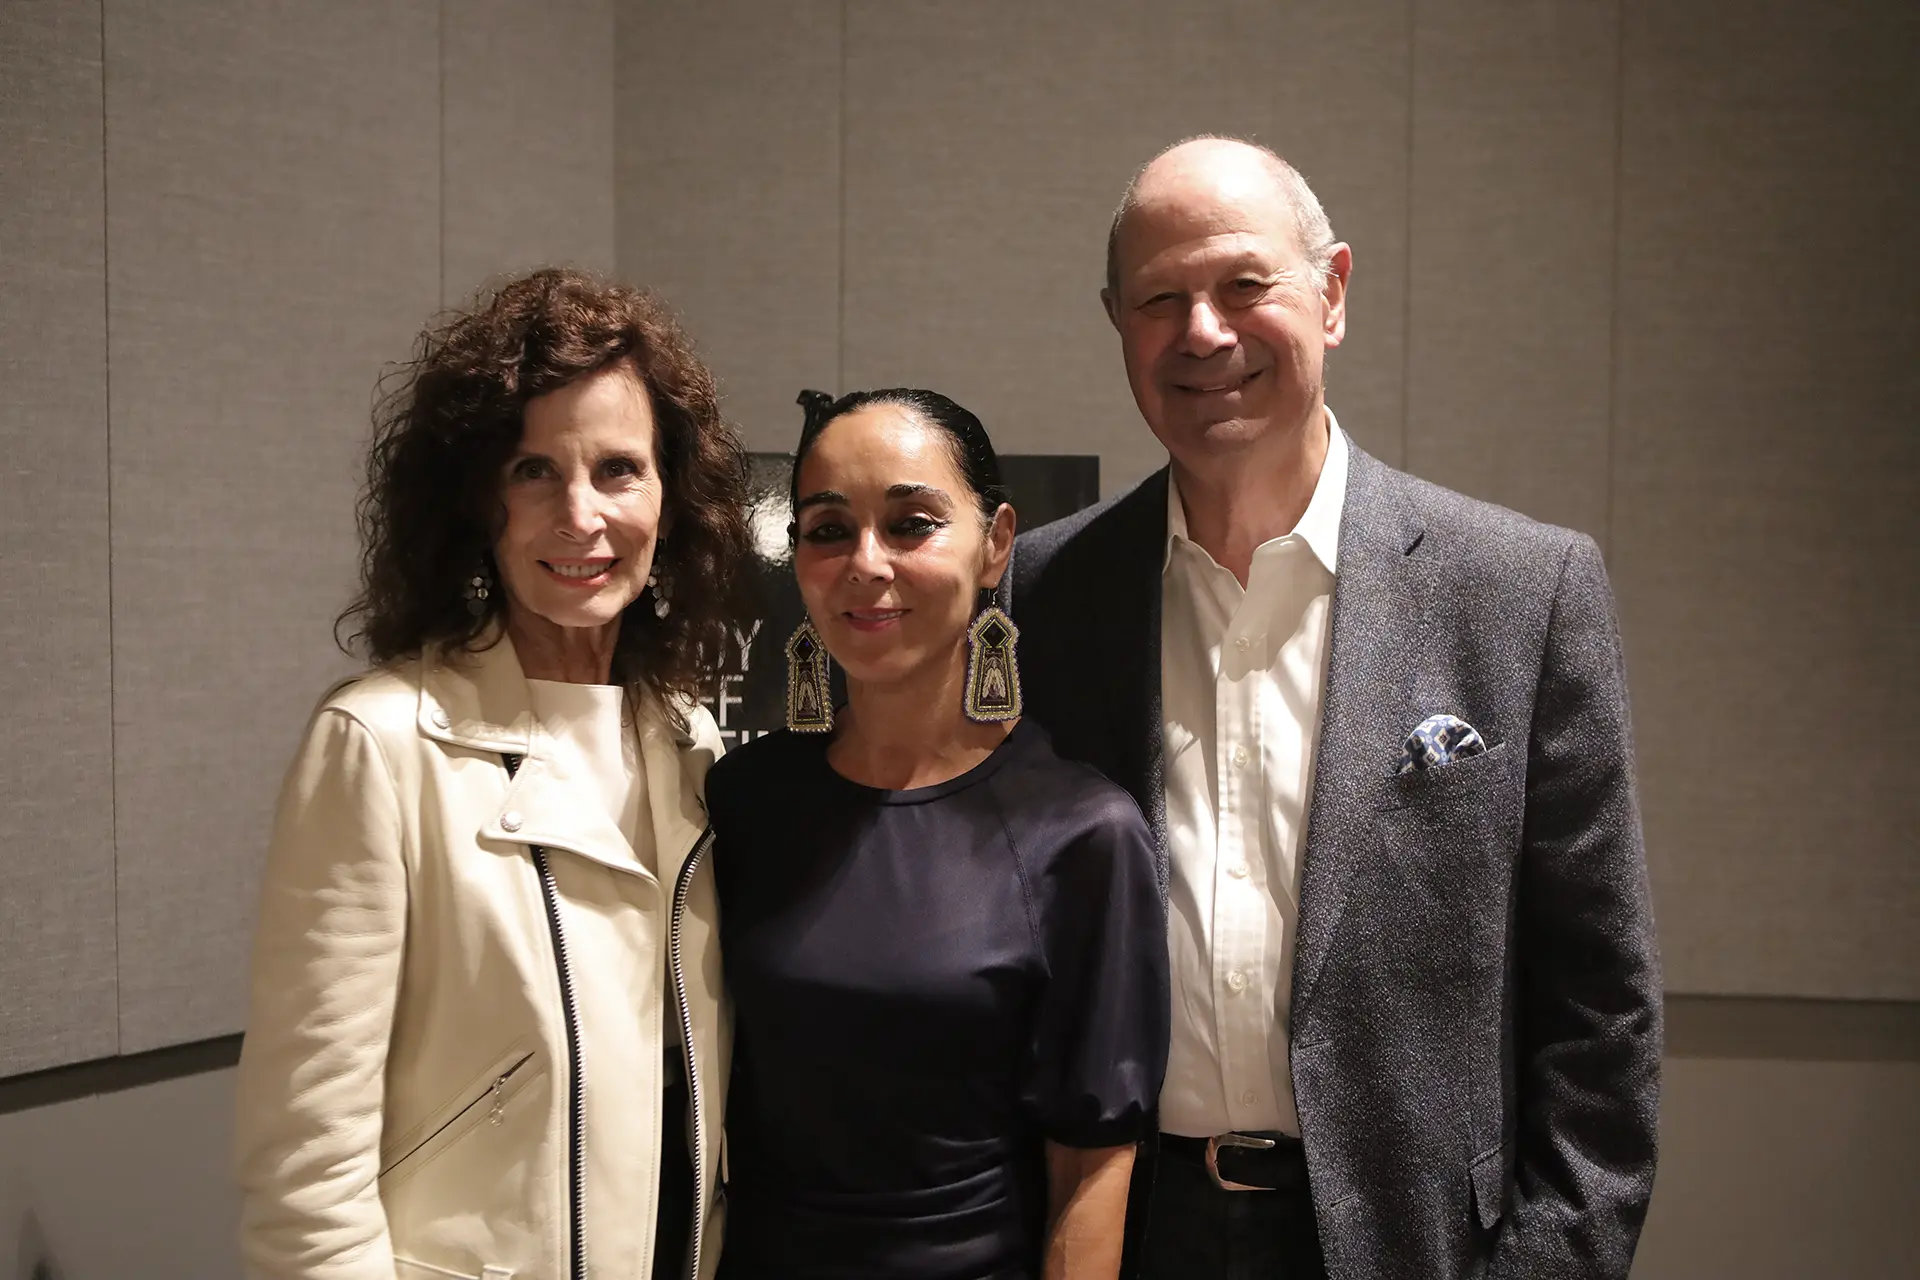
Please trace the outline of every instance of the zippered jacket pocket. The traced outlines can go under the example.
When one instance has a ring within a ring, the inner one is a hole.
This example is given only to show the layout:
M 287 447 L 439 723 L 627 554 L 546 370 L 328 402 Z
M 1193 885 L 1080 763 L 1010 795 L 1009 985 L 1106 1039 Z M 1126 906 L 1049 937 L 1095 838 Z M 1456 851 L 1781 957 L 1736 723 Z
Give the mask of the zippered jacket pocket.
M 481 1123 L 500 1123 L 505 1107 L 520 1090 L 544 1072 L 547 1063 L 538 1052 L 519 1044 L 459 1094 L 422 1123 L 401 1135 L 391 1147 L 383 1147 L 379 1178 L 383 1184 L 404 1180 Z

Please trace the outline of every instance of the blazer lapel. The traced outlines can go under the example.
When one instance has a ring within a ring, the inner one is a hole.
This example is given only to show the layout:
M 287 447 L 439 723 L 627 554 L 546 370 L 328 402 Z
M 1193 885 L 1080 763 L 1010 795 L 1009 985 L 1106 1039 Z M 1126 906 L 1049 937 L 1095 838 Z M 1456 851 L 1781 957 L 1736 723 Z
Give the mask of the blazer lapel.
M 1090 635 L 1105 638 L 1100 651 L 1111 662 L 1101 691 L 1107 697 L 1114 749 L 1122 754 L 1111 776 L 1136 795 L 1155 839 L 1160 885 L 1164 896 L 1168 880 L 1169 854 L 1164 786 L 1164 724 L 1161 671 L 1162 586 L 1165 553 L 1168 470 L 1163 467 L 1112 508 L 1111 536 L 1099 557 L 1111 570 L 1110 580 L 1089 579 Z
M 1417 554 L 1423 531 L 1393 471 L 1352 445 L 1331 613 L 1328 670 L 1304 853 L 1298 939 L 1294 961 L 1292 1003 L 1295 1017 L 1308 999 L 1326 961 L 1347 896 L 1349 878 L 1359 850 L 1371 839 L 1379 782 L 1392 768 L 1388 741 L 1411 707 L 1424 621 L 1433 581 L 1430 563 Z

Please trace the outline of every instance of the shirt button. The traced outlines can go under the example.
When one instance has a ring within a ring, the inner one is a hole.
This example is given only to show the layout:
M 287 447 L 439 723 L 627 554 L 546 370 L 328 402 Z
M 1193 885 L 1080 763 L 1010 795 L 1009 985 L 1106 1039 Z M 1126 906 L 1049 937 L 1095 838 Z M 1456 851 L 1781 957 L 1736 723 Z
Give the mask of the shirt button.
M 1251 648 L 1252 642 L 1250 637 L 1243 635 L 1236 638 L 1235 643 L 1236 649 L 1242 652 L 1246 652 Z
M 1232 762 L 1236 768 L 1244 767 L 1247 763 L 1249 756 L 1247 749 L 1243 746 L 1236 746 L 1232 753 Z
M 500 827 L 509 833 L 518 831 L 523 824 L 523 817 L 516 811 L 508 811 L 500 818 Z
M 1257 1094 L 1253 1091 L 1249 1090 L 1242 1093 L 1240 1100 L 1243 1105 L 1252 1106 L 1257 1100 Z
M 1249 873 L 1249 868 L 1244 863 L 1235 863 L 1228 867 L 1228 874 L 1235 879 L 1244 879 L 1248 877 Z
M 1247 987 L 1247 979 L 1244 972 L 1236 970 L 1228 974 L 1228 985 L 1231 990 L 1236 993 L 1242 992 Z
M 436 709 L 432 714 L 431 718 L 434 725 L 441 730 L 449 730 L 451 723 L 451 718 L 445 710 Z

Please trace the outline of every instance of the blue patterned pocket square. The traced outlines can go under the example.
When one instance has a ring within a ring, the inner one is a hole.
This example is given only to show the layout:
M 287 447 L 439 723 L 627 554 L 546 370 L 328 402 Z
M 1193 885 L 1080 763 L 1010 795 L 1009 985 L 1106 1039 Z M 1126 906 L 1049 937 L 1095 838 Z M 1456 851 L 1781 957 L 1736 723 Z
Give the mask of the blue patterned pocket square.
M 1451 715 L 1434 714 L 1423 721 L 1406 737 L 1394 773 L 1405 774 L 1416 769 L 1438 768 L 1485 752 L 1488 748 L 1477 730 L 1465 721 Z

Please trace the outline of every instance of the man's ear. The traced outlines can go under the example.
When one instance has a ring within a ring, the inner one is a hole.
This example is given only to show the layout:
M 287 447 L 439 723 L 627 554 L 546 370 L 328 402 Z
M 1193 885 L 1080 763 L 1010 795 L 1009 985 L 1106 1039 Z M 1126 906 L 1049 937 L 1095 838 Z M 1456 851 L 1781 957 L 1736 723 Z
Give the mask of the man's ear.
M 1353 257 L 1350 247 L 1344 243 L 1337 243 L 1332 248 L 1322 295 L 1325 308 L 1323 326 L 1326 349 L 1339 347 L 1344 338 L 1346 323 L 1346 308 L 1347 292 L 1353 265 Z
M 1117 308 L 1117 300 L 1114 293 L 1111 289 L 1102 287 L 1099 295 L 1103 309 L 1110 323 L 1117 331 L 1119 327 Z

